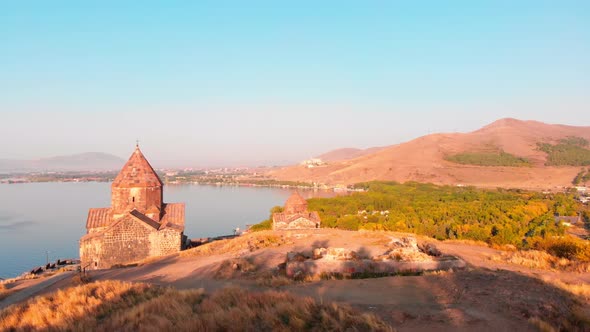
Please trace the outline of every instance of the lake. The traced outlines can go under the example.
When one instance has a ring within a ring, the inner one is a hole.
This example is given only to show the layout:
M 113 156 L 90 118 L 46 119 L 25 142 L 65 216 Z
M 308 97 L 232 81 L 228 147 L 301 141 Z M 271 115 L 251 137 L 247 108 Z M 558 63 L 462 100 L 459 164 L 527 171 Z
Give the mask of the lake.
M 14 277 L 37 266 L 44 265 L 48 256 L 50 262 L 60 258 L 79 258 L 78 239 L 85 234 L 85 225 L 89 207 L 110 207 L 110 183 L 87 183 L 46 183 L 0 184 L 0 278 Z M 288 189 L 256 187 L 243 187 L 187 185 L 165 185 L 164 190 L 164 202 L 186 202 L 186 221 L 185 234 L 190 238 L 206 237 L 232 234 L 236 226 L 245 229 L 247 224 L 254 224 L 268 218 L 270 209 L 274 206 L 283 204 L 294 190 Z M 301 191 L 303 197 L 332 196 L 331 192 L 313 191 Z

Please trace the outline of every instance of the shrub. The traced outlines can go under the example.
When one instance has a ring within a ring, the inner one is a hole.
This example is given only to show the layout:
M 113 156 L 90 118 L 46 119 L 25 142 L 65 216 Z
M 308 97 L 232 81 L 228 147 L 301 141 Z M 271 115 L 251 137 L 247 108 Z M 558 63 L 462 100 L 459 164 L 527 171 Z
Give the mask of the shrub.
M 272 221 L 271 219 L 267 219 L 260 223 L 253 225 L 249 228 L 249 230 L 254 232 L 266 230 L 271 230 L 272 228 Z
M 577 137 L 571 137 L 560 140 L 557 144 L 553 145 L 548 143 L 538 143 L 538 149 L 543 152 L 547 153 L 547 158 L 546 165 L 551 166 L 586 166 L 590 165 L 590 151 L 588 148 L 588 141 L 583 138 Z
M 279 213 L 283 212 L 284 208 L 281 206 L 274 206 L 274 207 L 270 209 L 270 215 L 268 219 L 261 222 L 250 227 L 249 230 L 254 231 L 271 230 L 272 228 L 273 218 L 273 214 L 275 213 Z
M 539 237 L 530 240 L 530 247 L 534 249 L 545 251 L 557 257 L 584 262 L 590 262 L 590 244 L 586 241 L 569 236 L 565 236 L 561 237 L 552 237 L 543 239 Z
M 530 237 L 562 235 L 565 227 L 556 224 L 554 215 L 576 215 L 581 205 L 575 200 L 573 195 L 559 193 L 548 195 L 520 190 L 489 190 L 470 187 L 438 186 L 430 184 L 411 183 L 401 184 L 389 182 L 369 182 L 358 184 L 354 187 L 367 189 L 365 192 L 330 198 L 315 198 L 309 200 L 309 210 L 318 211 L 322 220 L 322 227 L 326 228 L 330 227 L 351 230 L 359 229 L 410 232 L 440 239 L 466 239 L 480 241 L 499 246 L 508 244 L 523 248 L 523 239 Z M 357 212 L 370 209 L 380 213 L 361 215 Z
M 445 157 L 446 160 L 455 163 L 482 166 L 498 166 L 517 167 L 530 166 L 530 162 L 526 159 L 501 151 L 496 152 L 466 152 Z

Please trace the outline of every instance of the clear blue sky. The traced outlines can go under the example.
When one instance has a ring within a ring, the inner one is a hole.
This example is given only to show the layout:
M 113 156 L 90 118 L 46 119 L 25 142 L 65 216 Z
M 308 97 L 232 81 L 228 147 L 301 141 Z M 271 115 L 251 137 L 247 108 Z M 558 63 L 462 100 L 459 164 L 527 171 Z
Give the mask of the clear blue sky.
M 510 117 L 576 125 L 590 125 L 590 1 L 468 1 L 211 1 L 5 1 L 0 6 L 0 158 L 31 158 L 91 151 L 109 152 L 127 158 L 137 137 L 155 166 L 192 165 L 280 164 L 306 158 L 338 147 L 365 147 L 394 144 L 432 132 L 471 131 L 499 118 Z

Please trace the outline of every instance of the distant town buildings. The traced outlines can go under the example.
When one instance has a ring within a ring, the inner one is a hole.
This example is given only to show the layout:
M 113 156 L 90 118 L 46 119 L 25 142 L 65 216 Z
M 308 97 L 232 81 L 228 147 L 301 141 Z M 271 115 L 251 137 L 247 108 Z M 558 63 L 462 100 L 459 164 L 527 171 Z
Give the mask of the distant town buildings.
M 320 228 L 321 221 L 318 212 L 315 211 L 309 212 L 307 202 L 299 193 L 293 193 L 290 198 L 286 201 L 283 212 L 279 213 L 274 213 L 272 217 L 273 223 L 273 230 L 309 229 Z
M 314 158 L 311 159 L 305 160 L 302 163 L 301 161 L 301 165 L 305 166 L 308 168 L 312 168 L 325 165 L 327 164 L 320 159 Z
M 114 265 L 135 262 L 149 257 L 160 256 L 180 251 L 187 238 L 184 236 L 185 210 L 185 203 L 163 203 L 163 183 L 137 146 L 133 153 L 112 184 L 111 208 L 90 208 L 86 225 L 87 233 L 80 240 L 80 254 L 82 267 L 89 269 L 100 269 L 109 268 Z
M 555 216 L 554 219 L 556 223 L 561 223 L 565 226 L 569 227 L 573 225 L 577 225 L 582 224 L 582 219 L 580 215 L 576 216 Z

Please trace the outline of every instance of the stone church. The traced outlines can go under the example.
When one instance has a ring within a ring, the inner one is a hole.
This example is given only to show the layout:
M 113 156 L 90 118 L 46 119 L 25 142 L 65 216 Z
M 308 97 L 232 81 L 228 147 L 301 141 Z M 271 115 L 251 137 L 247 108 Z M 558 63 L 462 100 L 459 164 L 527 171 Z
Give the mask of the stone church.
M 80 254 L 82 267 L 88 269 L 105 269 L 117 264 L 125 264 L 141 260 L 150 257 L 165 255 L 180 251 L 186 239 L 184 235 L 185 211 L 185 203 L 163 203 L 163 183 L 137 146 L 135 150 L 112 184 L 111 192 L 111 207 L 90 209 L 88 215 L 86 226 L 87 234 L 80 239 Z
M 314 211 L 310 212 L 308 210 L 308 203 L 299 193 L 295 192 L 288 199 L 285 204 L 283 212 L 279 213 L 274 213 L 272 217 L 273 223 L 273 230 L 307 229 L 311 229 L 320 228 L 320 218 L 318 212 Z

